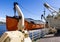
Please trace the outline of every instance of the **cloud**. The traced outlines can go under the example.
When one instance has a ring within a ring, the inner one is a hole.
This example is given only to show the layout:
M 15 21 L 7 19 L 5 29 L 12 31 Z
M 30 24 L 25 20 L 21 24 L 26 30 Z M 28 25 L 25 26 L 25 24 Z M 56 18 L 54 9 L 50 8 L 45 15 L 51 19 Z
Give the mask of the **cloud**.
M 6 18 L 0 17 L 0 21 L 2 22 L 6 22 Z

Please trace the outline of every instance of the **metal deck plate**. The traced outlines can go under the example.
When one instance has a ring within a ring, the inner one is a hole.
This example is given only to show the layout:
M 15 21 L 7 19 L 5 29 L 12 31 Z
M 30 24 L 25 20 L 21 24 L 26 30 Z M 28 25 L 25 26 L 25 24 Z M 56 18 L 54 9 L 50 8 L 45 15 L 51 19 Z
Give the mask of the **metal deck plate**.
M 42 38 L 36 41 L 37 42 L 60 42 L 60 37 L 49 37 L 45 38 Z

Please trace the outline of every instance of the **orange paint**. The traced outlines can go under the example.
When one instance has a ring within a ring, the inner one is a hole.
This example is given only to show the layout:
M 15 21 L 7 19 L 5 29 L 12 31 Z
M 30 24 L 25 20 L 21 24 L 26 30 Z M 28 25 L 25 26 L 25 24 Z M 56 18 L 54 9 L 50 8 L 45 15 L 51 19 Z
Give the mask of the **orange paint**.
M 6 17 L 6 27 L 8 31 L 11 31 L 19 29 L 17 28 L 18 22 L 18 18 L 7 16 Z M 29 30 L 40 29 L 44 28 L 44 24 L 34 24 L 25 20 L 25 29 Z

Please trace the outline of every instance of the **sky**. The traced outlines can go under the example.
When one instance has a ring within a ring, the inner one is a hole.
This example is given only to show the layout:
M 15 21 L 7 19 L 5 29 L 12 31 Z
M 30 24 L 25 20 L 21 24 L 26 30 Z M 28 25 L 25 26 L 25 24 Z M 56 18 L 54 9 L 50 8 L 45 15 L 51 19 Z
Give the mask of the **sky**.
M 0 0 L 0 19 L 1 17 L 4 18 L 7 16 L 14 16 L 13 5 L 14 2 L 17 2 L 23 13 L 25 18 L 31 18 L 37 20 L 41 20 L 41 14 L 43 14 L 44 8 L 46 9 L 46 13 L 45 16 L 47 16 L 50 12 L 42 5 L 46 2 L 51 5 L 51 6 L 57 10 L 58 10 L 59 7 L 60 9 L 60 0 Z M 18 15 L 17 13 L 16 15 Z

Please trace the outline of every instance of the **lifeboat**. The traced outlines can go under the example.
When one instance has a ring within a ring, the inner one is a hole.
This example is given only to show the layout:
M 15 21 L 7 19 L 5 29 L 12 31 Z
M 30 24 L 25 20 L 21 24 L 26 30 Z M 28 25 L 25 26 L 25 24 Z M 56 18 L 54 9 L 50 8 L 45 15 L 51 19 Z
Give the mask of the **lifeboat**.
M 19 17 L 17 16 L 12 16 L 14 17 L 8 16 L 6 16 L 6 27 L 8 31 L 18 30 L 17 29 L 19 28 L 17 26 L 19 21 Z M 28 20 L 30 21 L 27 20 L 30 18 L 24 20 L 24 29 L 27 30 L 31 30 L 40 29 L 44 28 L 44 23 L 43 25 L 42 23 L 38 24 L 33 21 Z

